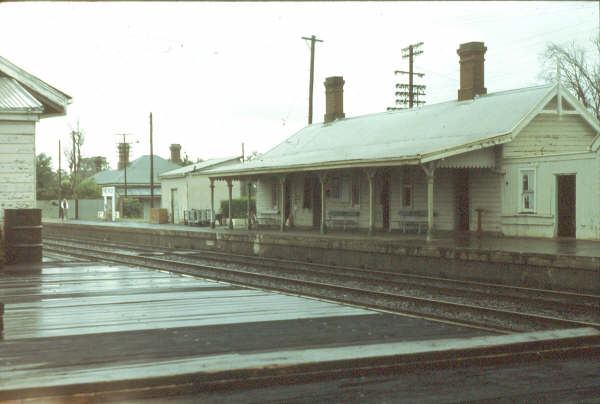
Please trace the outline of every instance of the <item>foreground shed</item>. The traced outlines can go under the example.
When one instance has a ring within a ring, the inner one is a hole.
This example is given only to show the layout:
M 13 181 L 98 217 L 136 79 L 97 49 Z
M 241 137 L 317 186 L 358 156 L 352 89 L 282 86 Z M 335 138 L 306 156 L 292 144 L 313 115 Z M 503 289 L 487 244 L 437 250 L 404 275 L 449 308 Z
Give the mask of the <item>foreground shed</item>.
M 36 123 L 43 118 L 65 115 L 67 107 L 71 102 L 71 97 L 18 67 L 0 56 L 0 223 L 4 216 L 4 209 L 22 209 L 35 208 L 36 200 L 36 188 L 35 137 Z

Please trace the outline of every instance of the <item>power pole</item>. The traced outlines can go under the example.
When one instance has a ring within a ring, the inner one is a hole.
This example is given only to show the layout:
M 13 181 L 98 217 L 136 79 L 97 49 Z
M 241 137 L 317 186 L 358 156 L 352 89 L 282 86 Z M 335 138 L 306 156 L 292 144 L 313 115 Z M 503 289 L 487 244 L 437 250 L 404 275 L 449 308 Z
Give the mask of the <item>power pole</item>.
M 315 46 L 315 42 L 323 42 L 323 40 L 317 39 L 314 34 L 310 37 L 302 37 L 302 39 L 311 41 L 311 51 L 310 68 L 309 91 L 309 105 L 308 124 L 312 124 L 313 106 L 313 96 L 314 74 L 314 62 Z
M 408 104 L 408 108 L 412 108 L 416 104 L 417 106 L 426 102 L 423 100 L 419 100 L 419 96 L 425 96 L 424 91 L 426 87 L 425 85 L 415 85 L 413 78 L 415 75 L 422 79 L 425 73 L 420 73 L 414 72 L 413 66 L 415 57 L 423 53 L 423 51 L 417 49 L 423 45 L 423 41 L 419 43 L 414 44 L 402 49 L 403 54 L 402 57 L 409 59 L 409 71 L 404 71 L 396 70 L 394 74 L 408 74 L 409 78 L 409 84 L 403 84 L 397 83 L 395 86 L 397 90 L 402 90 L 395 92 L 396 97 L 403 97 L 401 98 L 397 98 L 395 102 L 398 105 L 404 105 L 400 108 L 394 107 L 388 108 L 388 110 L 404 109 Z
M 153 152 L 153 126 L 152 113 L 151 111 L 149 116 L 150 130 L 150 206 L 151 210 L 154 206 L 153 204 L 154 194 L 154 181 L 153 179 L 154 175 Z

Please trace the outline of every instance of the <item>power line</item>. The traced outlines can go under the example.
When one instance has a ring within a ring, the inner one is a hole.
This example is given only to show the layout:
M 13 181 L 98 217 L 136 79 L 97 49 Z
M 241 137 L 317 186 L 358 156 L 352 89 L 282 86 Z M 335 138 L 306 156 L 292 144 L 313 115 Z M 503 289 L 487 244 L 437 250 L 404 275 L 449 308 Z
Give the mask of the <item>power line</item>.
M 418 85 L 414 84 L 413 79 L 415 75 L 421 78 L 426 74 L 422 73 L 418 73 L 413 71 L 414 58 L 424 52 L 418 49 L 423 45 L 423 41 L 418 43 L 410 45 L 407 47 L 402 49 L 404 59 L 409 58 L 409 71 L 396 70 L 394 74 L 407 74 L 409 82 L 408 84 L 397 83 L 395 86 L 396 90 L 401 90 L 395 92 L 396 97 L 397 97 L 395 101 L 396 105 L 403 105 L 403 108 L 393 107 L 388 108 L 388 110 L 401 109 L 406 108 L 407 104 L 409 109 L 416 105 L 424 104 L 425 100 L 419 100 L 419 96 L 424 96 L 425 85 Z

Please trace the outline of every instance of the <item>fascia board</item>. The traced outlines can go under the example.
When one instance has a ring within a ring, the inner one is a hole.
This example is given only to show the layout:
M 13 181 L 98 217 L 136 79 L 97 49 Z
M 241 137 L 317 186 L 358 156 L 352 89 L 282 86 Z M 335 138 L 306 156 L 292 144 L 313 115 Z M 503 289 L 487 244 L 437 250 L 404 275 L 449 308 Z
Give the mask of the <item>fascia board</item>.
M 13 78 L 26 87 L 44 97 L 49 101 L 55 104 L 66 111 L 66 106 L 72 102 L 72 97 L 55 88 L 29 73 L 8 61 L 0 56 L 0 71 Z
M 445 149 L 424 155 L 420 159 L 421 163 L 425 163 L 450 157 L 461 154 L 486 148 L 510 142 L 512 139 L 511 132 L 499 135 L 462 145 L 452 148 Z
M 590 150 L 594 152 L 596 152 L 600 146 L 600 134 L 598 134 L 593 141 L 590 147 Z
M 598 121 L 572 94 L 565 90 L 564 91 L 561 86 L 560 90 L 561 96 L 565 98 L 573 107 L 586 122 L 598 133 L 600 132 L 600 124 Z
M 345 163 L 336 162 L 306 166 L 281 167 L 249 169 L 243 170 L 215 172 L 206 172 L 203 174 L 212 179 L 231 177 L 242 177 L 258 175 L 264 175 L 283 174 L 297 172 L 309 172 L 329 170 L 342 169 L 365 168 L 372 167 L 412 165 L 419 165 L 419 159 L 415 157 L 405 159 L 396 159 L 374 160 L 357 161 L 352 163 L 344 162 Z

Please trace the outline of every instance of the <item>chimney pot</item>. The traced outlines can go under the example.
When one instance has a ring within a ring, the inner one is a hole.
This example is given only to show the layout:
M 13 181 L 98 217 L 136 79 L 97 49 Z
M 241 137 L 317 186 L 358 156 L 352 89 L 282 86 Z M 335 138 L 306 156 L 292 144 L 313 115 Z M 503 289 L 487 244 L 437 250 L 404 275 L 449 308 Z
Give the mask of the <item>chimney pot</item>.
M 180 164 L 182 163 L 180 155 L 181 148 L 181 144 L 171 144 L 170 147 L 171 156 L 170 160 L 175 163 Z
M 484 95 L 488 92 L 484 85 L 484 55 L 487 50 L 483 42 L 468 42 L 460 45 L 457 53 L 460 58 L 460 87 L 458 91 L 458 101 L 472 99 L 477 95 Z
M 324 122 L 326 123 L 334 121 L 334 120 L 344 118 L 345 114 L 343 111 L 343 87 L 345 82 L 342 76 L 334 76 L 330 77 L 327 77 L 324 84 L 326 89 L 326 113 L 324 117 Z

